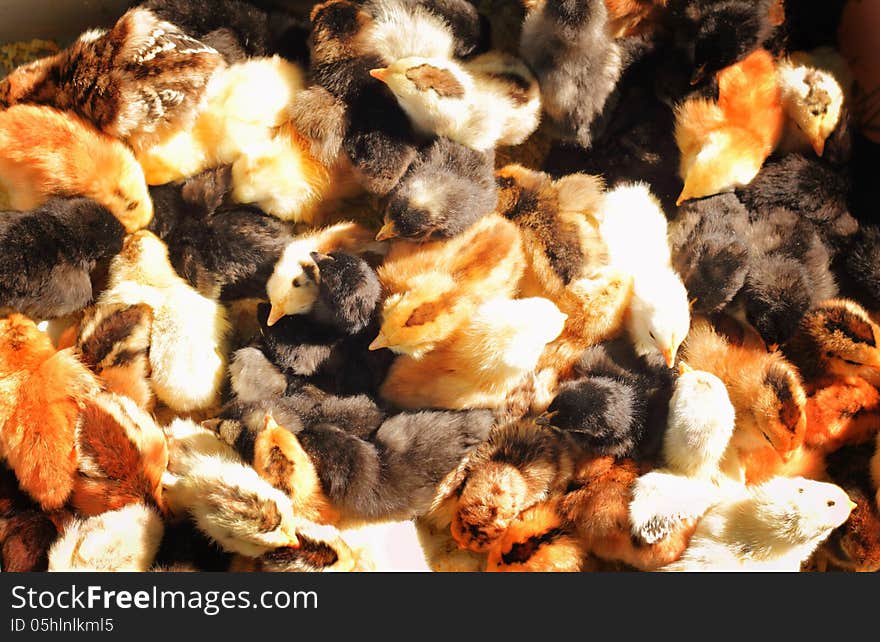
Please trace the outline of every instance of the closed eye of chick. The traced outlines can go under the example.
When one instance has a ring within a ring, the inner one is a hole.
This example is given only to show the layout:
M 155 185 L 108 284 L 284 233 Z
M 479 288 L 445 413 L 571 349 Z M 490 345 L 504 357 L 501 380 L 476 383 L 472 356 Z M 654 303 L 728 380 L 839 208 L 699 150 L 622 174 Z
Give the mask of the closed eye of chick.
M 32 68 L 13 73 L 0 83 L 0 105 L 7 106 L 22 103 L 47 104 L 63 110 L 75 111 L 105 133 L 123 140 L 136 150 L 146 147 L 179 129 L 191 125 L 206 87 L 214 73 L 225 66 L 222 56 L 215 50 L 188 36 L 175 26 L 160 19 L 148 9 L 138 7 L 127 11 L 110 30 L 93 30 L 85 33 L 70 47 L 51 58 L 38 61 Z
M 117 140 L 95 130 L 93 126 L 73 114 L 61 112 L 49 107 L 30 105 L 16 105 L 0 112 L 0 207 L 18 210 L 29 210 L 40 206 L 53 196 L 86 196 L 107 207 L 129 233 L 145 227 L 153 217 L 153 207 L 141 168 L 128 148 Z

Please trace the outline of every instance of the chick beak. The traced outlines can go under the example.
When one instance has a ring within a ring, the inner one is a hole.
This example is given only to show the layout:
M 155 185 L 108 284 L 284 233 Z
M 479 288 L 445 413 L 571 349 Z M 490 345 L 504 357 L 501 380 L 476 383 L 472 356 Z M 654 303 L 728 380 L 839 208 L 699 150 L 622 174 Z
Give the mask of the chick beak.
M 267 321 L 267 325 L 271 327 L 272 326 L 283 317 L 285 316 L 285 313 L 281 307 L 273 304 L 271 307 L 269 315 Z
M 368 347 L 370 351 L 376 350 L 388 347 L 389 344 L 387 339 L 384 334 L 380 332 L 378 336 L 374 340 Z
M 558 411 L 553 411 L 551 412 L 545 412 L 536 418 L 535 419 L 535 423 L 539 425 L 544 426 L 551 425 L 552 420 L 558 413 Z
M 376 235 L 375 240 L 378 241 L 382 241 L 393 238 L 397 237 L 398 235 L 395 224 L 392 222 L 386 222 Z
M 849 501 L 848 499 L 848 503 L 850 511 L 850 512 L 855 509 L 856 509 L 858 505 L 850 499 Z
M 825 139 L 820 136 L 816 136 L 818 137 L 813 138 L 811 142 L 813 148 L 816 154 L 821 157 L 823 155 L 825 143 Z
M 675 352 L 672 347 L 667 347 L 662 350 L 662 354 L 668 367 L 673 368 L 675 360 Z
M 371 76 L 385 83 L 388 73 L 388 68 L 375 68 L 368 71 Z
M 690 85 L 692 86 L 696 85 L 702 81 L 705 76 L 706 68 L 705 63 L 695 70 L 690 80 Z
M 686 190 L 683 190 L 678 197 L 676 201 L 676 206 L 680 206 L 681 204 L 687 200 L 689 200 L 690 196 L 686 194 Z
M 679 375 L 683 375 L 694 371 L 694 369 L 685 362 L 680 360 L 678 367 Z

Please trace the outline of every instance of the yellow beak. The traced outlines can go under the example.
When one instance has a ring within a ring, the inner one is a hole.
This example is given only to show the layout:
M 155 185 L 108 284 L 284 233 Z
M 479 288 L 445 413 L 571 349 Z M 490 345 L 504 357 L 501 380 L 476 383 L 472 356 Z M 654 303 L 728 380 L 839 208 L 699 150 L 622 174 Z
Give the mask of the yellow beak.
M 376 235 L 375 240 L 378 241 L 382 241 L 393 238 L 397 237 L 398 235 L 395 224 L 392 222 L 386 222 Z
M 855 503 L 850 499 L 848 502 L 849 504 L 850 511 L 855 510 L 853 509 L 857 508 L 857 504 Z
M 376 68 L 370 70 L 369 73 L 372 77 L 384 82 L 388 75 L 388 68 Z
M 679 374 L 684 375 L 695 370 L 691 367 L 684 361 L 680 361 L 678 367 Z
M 813 148 L 816 154 L 821 157 L 823 155 L 825 143 L 825 139 L 820 136 L 816 136 L 818 137 L 813 138 L 811 142 Z
M 281 307 L 273 304 L 270 311 L 267 321 L 267 326 L 272 326 L 283 317 L 285 316 L 285 313 Z
M 661 352 L 664 358 L 668 367 L 671 368 L 673 367 L 675 359 L 675 351 L 671 348 L 666 348 Z
M 380 332 L 378 336 L 374 340 L 367 348 L 372 351 L 388 347 L 389 343 L 385 335 Z

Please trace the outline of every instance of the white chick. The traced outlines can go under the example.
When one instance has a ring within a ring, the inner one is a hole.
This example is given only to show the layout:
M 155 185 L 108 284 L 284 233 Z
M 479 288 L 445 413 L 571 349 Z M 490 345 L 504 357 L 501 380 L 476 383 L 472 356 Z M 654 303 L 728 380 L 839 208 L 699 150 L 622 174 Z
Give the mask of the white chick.
M 683 521 L 698 519 L 714 504 L 722 500 L 734 482 L 725 478 L 720 471 L 720 464 L 733 433 L 735 424 L 735 411 L 723 382 L 717 377 L 707 372 L 693 370 L 682 362 L 669 407 L 669 413 L 662 451 L 665 466 L 640 476 L 634 484 L 630 506 L 630 516 L 633 534 L 650 545 L 673 532 Z
M 455 46 L 453 34 L 448 24 L 441 18 L 418 4 L 404 0 L 371 0 L 363 5 L 363 9 L 372 16 L 372 21 L 365 31 L 362 39 L 366 50 L 375 51 L 388 60 L 395 60 L 411 56 L 434 57 L 446 59 L 452 58 Z
M 464 64 L 450 59 L 410 57 L 397 60 L 387 67 L 370 70 L 370 74 L 385 83 L 395 95 L 399 104 L 422 134 L 429 136 L 442 136 L 478 151 L 486 151 L 498 145 L 516 145 L 525 140 L 538 126 L 541 109 L 540 92 L 535 78 L 521 60 L 500 52 L 489 52 Z
M 600 215 L 599 233 L 607 245 L 610 265 L 633 278 L 633 290 L 626 321 L 627 328 L 639 356 L 658 352 L 662 354 L 668 366 L 672 367 L 679 346 L 687 335 L 690 325 L 690 309 L 687 291 L 679 276 L 671 266 L 671 255 L 667 233 L 667 220 L 659 203 L 645 183 L 621 184 L 606 194 Z
M 149 569 L 158 551 L 164 530 L 163 522 L 155 510 L 141 504 L 131 504 L 122 508 L 87 518 L 71 520 L 49 550 L 48 557 L 48 571 L 131 572 L 145 572 Z
M 225 550 L 256 558 L 274 548 L 297 545 L 296 523 L 290 498 L 261 478 L 253 468 L 242 463 L 235 453 L 213 433 L 186 420 L 176 420 L 167 430 L 170 454 L 168 469 L 163 478 L 165 497 L 170 509 L 177 514 L 189 513 L 200 530 L 213 539 Z
M 825 142 L 839 124 L 852 77 L 842 57 L 828 48 L 822 48 L 810 53 L 796 52 L 777 64 L 777 73 L 783 107 L 788 117 L 786 128 L 780 147 L 784 152 L 802 152 L 812 148 L 819 157 L 823 155 Z
M 381 251 L 388 245 L 374 241 L 374 233 L 356 223 L 350 222 L 342 222 L 300 235 L 284 249 L 267 283 L 267 294 L 271 307 L 267 325 L 272 326 L 285 315 L 306 314 L 317 300 L 319 281 L 319 274 L 311 254 L 315 252 L 325 254 L 338 250 L 353 250 L 367 248 Z
M 818 546 L 836 528 L 846 521 L 855 505 L 841 488 L 833 484 L 796 477 L 775 477 L 757 486 L 743 486 L 738 494 L 710 508 L 700 521 L 684 554 L 676 561 L 660 569 L 666 571 L 769 571 L 797 572 Z
M 111 261 L 108 287 L 98 300 L 98 305 L 122 303 L 127 305 L 148 304 L 153 310 L 149 355 L 151 370 L 150 381 L 157 398 L 174 411 L 185 412 L 204 409 L 219 403 L 226 367 L 230 327 L 225 309 L 217 302 L 202 295 L 176 274 L 169 260 L 167 247 L 149 231 L 140 231 L 126 238 L 121 252 Z

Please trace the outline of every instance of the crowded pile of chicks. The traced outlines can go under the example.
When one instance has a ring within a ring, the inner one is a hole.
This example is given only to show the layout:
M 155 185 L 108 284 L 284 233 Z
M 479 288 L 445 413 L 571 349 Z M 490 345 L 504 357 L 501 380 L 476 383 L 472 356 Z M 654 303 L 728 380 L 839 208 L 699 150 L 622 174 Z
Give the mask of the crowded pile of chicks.
M 232 1 L 147 0 L 55 52 L 14 69 L 0 83 L 0 566 L 3 571 L 57 570 L 172 571 L 336 571 L 379 570 L 544 571 L 880 570 L 880 325 L 880 229 L 872 223 L 874 183 L 864 170 L 879 148 L 864 134 L 856 77 L 837 47 L 842 4 L 782 0 L 329 0 L 300 10 Z M 542 150 L 541 165 L 505 161 L 528 147 Z

